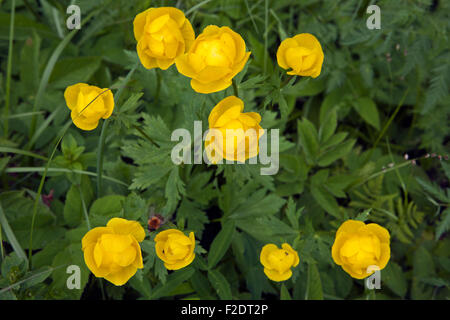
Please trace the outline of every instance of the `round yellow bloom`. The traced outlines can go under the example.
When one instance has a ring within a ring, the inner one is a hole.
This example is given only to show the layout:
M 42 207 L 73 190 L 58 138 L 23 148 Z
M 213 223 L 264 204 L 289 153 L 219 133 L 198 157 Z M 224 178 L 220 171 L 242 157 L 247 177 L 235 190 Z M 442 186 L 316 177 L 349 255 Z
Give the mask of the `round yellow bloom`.
M 288 243 L 283 243 L 280 250 L 276 245 L 272 244 L 268 244 L 263 247 L 260 256 L 260 261 L 264 268 L 264 272 L 269 279 L 277 282 L 284 281 L 290 278 L 292 275 L 291 267 L 296 267 L 299 263 L 299 258 L 297 253 Z
M 154 239 L 155 243 L 156 254 L 164 263 L 165 267 L 169 270 L 178 270 L 190 264 L 195 258 L 194 250 L 195 246 L 195 239 L 193 231 L 190 233 L 188 238 L 183 232 L 176 229 L 169 229 L 159 233 Z
M 337 265 L 341 265 L 344 270 L 352 277 L 358 279 L 362 279 L 368 277 L 374 272 L 375 268 L 367 268 L 370 266 L 375 266 L 381 270 L 386 266 L 390 258 L 390 235 L 388 230 L 375 223 L 366 224 L 362 221 L 348 220 L 341 225 L 337 231 L 335 241 L 332 247 L 332 258 Z
M 242 100 L 234 96 L 229 96 L 220 101 L 213 109 L 210 114 L 208 120 L 210 129 L 205 140 L 205 146 L 207 156 L 211 162 L 216 163 L 224 158 L 228 160 L 237 160 L 242 162 L 259 154 L 259 138 L 263 135 L 264 131 L 259 124 L 261 120 L 261 116 L 255 112 L 243 113 L 244 108 L 244 104 Z
M 71 117 L 75 125 L 82 130 L 94 130 L 98 125 L 98 123 L 101 118 L 106 119 L 110 117 L 114 108 L 114 100 L 113 95 L 110 89 L 103 89 L 83 83 L 79 83 L 68 87 L 67 87 L 64 93 L 65 100 L 68 107 L 71 111 Z
M 321 46 L 316 37 L 311 34 L 305 33 L 301 33 L 292 38 L 288 38 L 282 41 L 277 52 L 277 59 L 279 66 L 285 69 L 291 69 L 293 70 L 286 73 L 290 75 L 309 76 L 316 79 L 320 74 L 324 58 L 324 54 Z
M 228 27 L 220 27 L 213 25 L 209 25 L 203 31 L 195 40 L 188 52 L 176 59 L 176 66 L 179 72 L 188 77 L 192 78 L 191 83 L 192 88 L 197 92 L 202 93 L 211 93 L 220 91 L 229 87 L 232 83 L 232 78 L 243 69 L 251 53 L 246 51 L 246 46 L 244 41 L 240 35 L 232 30 Z
M 133 23 L 134 27 L 134 35 L 137 42 L 137 52 L 143 66 L 148 69 L 159 68 L 165 70 L 171 66 L 174 62 L 176 57 L 186 52 L 192 44 L 195 38 L 195 33 L 190 23 L 186 18 L 183 12 L 176 8 L 172 7 L 162 7 L 158 8 L 150 8 L 136 16 Z
M 84 253 L 85 262 L 90 271 L 97 277 L 104 278 L 117 286 L 125 284 L 136 272 L 138 268 L 142 270 L 143 264 L 141 250 L 138 242 L 142 242 L 145 237 L 145 232 L 142 226 L 136 221 L 131 221 L 120 218 L 112 218 L 105 227 L 98 227 L 90 230 L 82 239 L 82 249 Z

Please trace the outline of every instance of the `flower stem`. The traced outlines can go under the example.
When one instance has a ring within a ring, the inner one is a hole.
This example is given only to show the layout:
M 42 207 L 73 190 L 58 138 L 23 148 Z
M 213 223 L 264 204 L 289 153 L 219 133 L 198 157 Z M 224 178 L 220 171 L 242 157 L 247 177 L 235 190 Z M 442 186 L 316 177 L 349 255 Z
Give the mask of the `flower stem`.
M 97 161 L 97 198 L 101 198 L 102 184 L 103 162 L 104 148 L 106 136 L 106 131 L 108 124 L 108 118 L 103 123 L 101 132 L 98 144 Z M 114 102 L 116 106 L 122 93 L 124 88 L 139 65 L 139 63 L 135 63 L 137 64 L 130 70 L 125 78 L 122 83 L 114 97 Z

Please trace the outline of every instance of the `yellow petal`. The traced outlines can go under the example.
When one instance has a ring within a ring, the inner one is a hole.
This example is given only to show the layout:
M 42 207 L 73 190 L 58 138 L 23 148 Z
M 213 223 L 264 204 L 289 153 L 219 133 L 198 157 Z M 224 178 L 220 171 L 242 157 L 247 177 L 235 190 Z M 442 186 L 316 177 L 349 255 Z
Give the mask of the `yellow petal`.
M 207 65 L 207 66 L 197 73 L 197 74 L 194 79 L 202 83 L 207 84 L 220 80 L 227 76 L 231 71 L 231 69 L 227 67 L 224 67 Z
M 138 14 L 135 18 L 133 22 L 133 28 L 134 34 L 136 41 L 139 41 L 142 36 L 144 32 L 144 26 L 145 28 L 147 14 L 153 10 L 155 10 L 154 8 L 150 8 L 145 11 Z
M 285 272 L 281 273 L 275 270 L 264 268 L 264 272 L 269 279 L 273 281 L 279 282 L 287 280 L 292 276 L 292 272 L 290 269 Z
M 86 118 L 74 111 L 71 112 L 71 117 L 74 124 L 80 129 L 87 131 L 94 130 L 98 125 L 98 120 L 92 121 L 94 122 L 86 120 Z
M 132 235 L 138 242 L 142 242 L 145 237 L 145 231 L 139 222 L 135 221 L 128 220 L 121 218 L 113 218 L 108 221 L 107 226 L 114 230 L 116 234 L 128 235 Z
M 128 247 L 132 245 L 132 240 L 134 239 L 131 235 L 109 234 L 105 234 L 101 236 L 101 244 L 105 251 L 112 253 L 120 253 L 127 249 Z
M 383 243 L 382 243 L 380 247 L 381 247 L 380 252 L 381 250 L 380 257 L 380 258 L 378 262 L 378 266 L 380 269 L 380 270 L 384 268 L 387 264 L 390 258 L 390 248 L 389 244 Z
M 174 263 L 170 263 L 166 262 L 164 263 L 165 267 L 169 270 L 177 270 L 187 266 L 188 265 L 194 260 L 195 256 L 195 254 L 193 254 L 189 256 L 184 260 L 178 261 Z
M 336 238 L 342 234 L 347 233 L 356 233 L 360 228 L 365 226 L 364 222 L 356 220 L 347 220 L 339 227 L 336 233 Z
M 102 118 L 105 119 L 109 118 L 111 115 L 114 109 L 114 98 L 112 93 L 111 90 L 103 89 L 101 90 L 108 90 L 102 94 L 106 111 Z
M 167 241 L 169 235 L 172 234 L 179 234 L 184 235 L 184 233 L 179 230 L 175 229 L 167 229 L 169 230 L 165 230 L 158 233 L 154 239 L 154 240 L 157 244 L 160 241 Z
M 260 261 L 262 265 L 266 268 L 272 268 L 272 265 L 269 259 L 269 255 L 273 252 L 280 249 L 274 244 L 266 244 L 262 249 L 260 255 Z
M 232 84 L 231 80 L 227 81 L 228 80 L 218 80 L 214 82 L 208 83 L 206 84 L 202 83 L 195 79 L 191 79 L 191 86 L 193 90 L 199 93 L 203 93 L 206 94 L 221 91 L 227 88 Z
M 227 112 L 227 110 L 234 108 L 235 106 L 239 106 L 239 112 L 242 112 L 244 109 L 244 102 L 240 99 L 234 96 L 230 96 L 221 100 L 212 110 L 208 118 L 208 121 L 210 128 L 215 126 L 216 123 L 219 118 L 222 115 Z
M 131 265 L 126 267 L 120 268 L 117 272 L 108 274 L 109 275 L 104 276 L 105 279 L 117 286 L 120 286 L 124 284 L 136 273 L 137 269 L 135 266 Z
M 65 89 L 64 96 L 67 105 L 70 110 L 71 110 L 75 109 L 77 105 L 78 95 L 79 94 L 81 87 L 85 87 L 90 85 L 83 83 L 77 83 L 77 84 L 69 86 Z
M 284 69 L 289 69 L 290 67 L 287 62 L 285 56 L 286 58 L 286 51 L 290 48 L 294 48 L 298 46 L 297 42 L 294 39 L 290 38 L 286 38 L 288 39 L 283 40 L 280 45 L 277 51 L 277 61 L 280 67 Z
M 296 251 L 287 243 L 283 243 L 282 246 L 282 248 L 290 253 L 294 256 L 294 261 L 292 266 L 295 267 L 298 265 L 299 261 L 299 257 L 297 251 Z
M 135 247 L 131 246 L 130 246 L 123 251 L 119 253 L 114 254 L 113 259 L 114 257 L 114 262 L 118 264 L 120 266 L 125 267 L 130 265 L 135 261 L 137 254 Z
M 105 227 L 97 227 L 90 230 L 86 233 L 82 239 L 82 250 L 84 251 L 87 246 L 91 245 L 95 245 L 101 236 L 102 235 L 108 233 L 112 233 L 113 231 L 112 229 Z
M 369 223 L 371 224 L 367 224 L 367 228 L 375 234 L 379 239 L 381 243 L 385 243 L 389 244 L 390 242 L 390 235 L 387 229 L 379 225 L 374 223 Z
M 90 244 L 85 248 L 84 253 L 84 258 L 86 265 L 91 272 L 97 277 L 103 277 L 109 273 L 109 270 L 104 268 L 99 268 L 96 263 L 94 257 L 94 251 L 95 245 Z

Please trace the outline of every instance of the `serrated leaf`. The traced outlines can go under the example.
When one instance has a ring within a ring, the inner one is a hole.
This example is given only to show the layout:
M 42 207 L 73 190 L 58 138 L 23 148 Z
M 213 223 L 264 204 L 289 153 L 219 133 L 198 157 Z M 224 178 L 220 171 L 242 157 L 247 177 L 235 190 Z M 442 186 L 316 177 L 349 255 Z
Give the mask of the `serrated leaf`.
M 221 300 L 231 300 L 232 298 L 232 294 L 230 286 L 227 280 L 219 271 L 215 270 L 209 270 L 208 273 L 208 278 L 213 287 Z
M 215 267 L 215 266 L 225 254 L 229 247 L 232 241 L 235 230 L 235 222 L 232 220 L 227 220 L 224 224 L 222 229 L 217 235 L 214 239 L 211 245 L 208 255 L 208 268 L 211 269 Z

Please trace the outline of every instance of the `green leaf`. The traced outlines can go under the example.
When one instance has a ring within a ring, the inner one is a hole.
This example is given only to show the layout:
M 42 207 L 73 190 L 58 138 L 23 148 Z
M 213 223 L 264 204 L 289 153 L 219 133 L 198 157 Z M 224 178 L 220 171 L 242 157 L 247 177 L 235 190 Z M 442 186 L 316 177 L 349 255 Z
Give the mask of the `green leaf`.
M 26 255 L 24 251 L 18 241 L 14 233 L 9 224 L 5 214 L 2 207 L 1 202 L 0 204 L 0 227 L 4 230 L 6 237 L 11 245 L 14 251 L 17 255 L 19 257 L 28 263 L 28 260 Z
M 305 153 L 310 161 L 314 162 L 318 153 L 319 149 L 319 145 L 318 136 L 316 129 L 313 123 L 311 123 L 308 119 L 304 118 L 302 120 L 297 122 L 298 128 L 299 139 Z
M 441 220 L 438 224 L 436 228 L 436 231 L 435 240 L 439 240 L 440 237 L 446 232 L 450 229 L 450 208 L 448 208 L 442 212 L 441 215 L 442 216 Z
M 235 222 L 232 220 L 227 220 L 224 224 L 222 229 L 217 235 L 211 244 L 211 246 L 208 255 L 208 268 L 211 269 L 215 267 L 215 266 L 225 254 L 229 247 L 232 241 L 235 230 Z
M 122 203 L 126 197 L 119 195 L 109 195 L 96 200 L 91 207 L 89 212 L 93 226 L 100 226 L 98 225 L 104 226 L 111 218 L 118 217 L 123 217 Z
M 339 212 L 339 207 L 337 202 L 335 198 L 324 188 L 320 186 L 312 186 L 311 188 L 311 192 L 314 198 L 319 205 L 321 207 L 330 214 L 335 217 L 341 220 L 341 216 Z
M 227 280 L 219 271 L 215 270 L 209 270 L 208 273 L 208 278 L 213 287 L 221 300 L 230 300 L 232 299 L 232 295 L 230 286 Z
M 378 130 L 380 130 L 380 122 L 378 110 L 376 105 L 374 101 L 371 99 L 367 97 L 361 97 L 363 98 L 359 98 L 353 103 L 353 107 L 366 122 L 371 125 Z
M 307 287 L 305 296 L 305 300 L 323 300 L 323 295 L 322 284 L 319 272 L 317 267 L 315 263 L 309 263 L 308 266 L 308 270 Z
M 280 300 L 292 300 L 292 299 L 288 290 L 286 287 L 285 283 L 282 283 L 281 289 L 280 292 Z
M 165 284 L 161 284 L 155 287 L 151 295 L 151 299 L 157 299 L 162 297 L 167 296 L 174 290 L 182 283 L 186 281 L 192 277 L 195 271 L 196 270 L 192 268 L 188 267 L 181 270 L 176 271 L 168 276 Z
M 399 265 L 393 261 L 390 261 L 386 267 L 386 268 L 381 271 L 381 278 L 384 284 L 397 295 L 403 298 L 406 294 L 407 290 L 407 282 L 403 271 Z
M 337 127 L 337 113 L 335 109 L 329 111 L 325 118 L 323 122 L 322 121 L 320 127 L 319 132 L 319 139 L 322 143 L 323 142 L 327 141 L 334 133 Z
M 74 84 L 74 80 L 72 79 L 77 79 L 77 82 L 87 82 L 97 70 L 100 66 L 101 62 L 101 57 L 85 57 L 80 57 L 61 59 L 56 63 L 50 78 L 48 82 L 57 88 L 62 89 Z
M 323 167 L 328 166 L 334 162 L 342 158 L 350 152 L 356 142 L 356 139 L 351 139 L 339 145 L 338 145 L 331 149 L 327 151 L 318 158 L 318 165 Z

